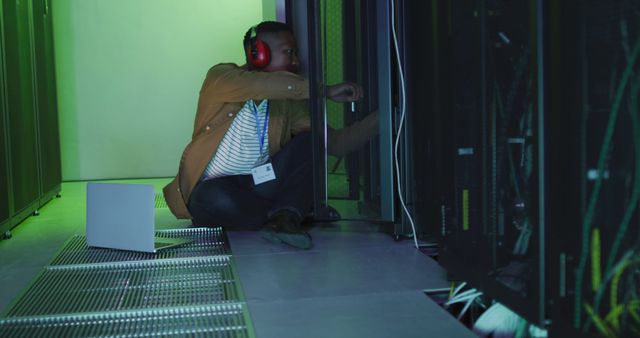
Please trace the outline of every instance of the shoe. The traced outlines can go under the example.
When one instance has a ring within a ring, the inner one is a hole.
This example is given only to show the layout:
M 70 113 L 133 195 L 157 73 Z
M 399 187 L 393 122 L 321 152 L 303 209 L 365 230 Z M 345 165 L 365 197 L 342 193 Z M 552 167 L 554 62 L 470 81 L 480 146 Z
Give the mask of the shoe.
M 307 233 L 303 231 L 295 232 L 289 232 L 277 231 L 274 227 L 267 225 L 259 232 L 262 238 L 276 244 L 281 243 L 300 249 L 309 250 L 312 246 L 312 241 L 311 236 Z
M 296 248 L 305 249 L 305 250 L 311 248 L 312 244 L 311 236 L 301 229 L 299 217 L 296 213 L 288 210 L 280 210 L 273 215 L 261 231 L 261 237 L 274 243 L 283 243 Z
M 300 223 L 301 223 L 300 217 L 295 212 L 286 209 L 282 209 L 272 214 L 267 223 L 267 225 L 271 225 L 272 228 L 278 232 L 286 232 L 295 233 L 301 231 Z

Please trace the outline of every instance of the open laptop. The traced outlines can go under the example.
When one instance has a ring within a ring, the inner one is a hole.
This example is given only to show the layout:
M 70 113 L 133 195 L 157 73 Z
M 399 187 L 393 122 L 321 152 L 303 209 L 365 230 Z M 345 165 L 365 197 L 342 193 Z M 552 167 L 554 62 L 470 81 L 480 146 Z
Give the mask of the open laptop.
M 154 202 L 154 186 L 145 184 L 126 184 L 87 182 L 86 230 L 87 242 L 89 246 L 127 250 L 155 253 L 159 250 L 191 242 L 190 240 L 184 239 L 155 237 Z

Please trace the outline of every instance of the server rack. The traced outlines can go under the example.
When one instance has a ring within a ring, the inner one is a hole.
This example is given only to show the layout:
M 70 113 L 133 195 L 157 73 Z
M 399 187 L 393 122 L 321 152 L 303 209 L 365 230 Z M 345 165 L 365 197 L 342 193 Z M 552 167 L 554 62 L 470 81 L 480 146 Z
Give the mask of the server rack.
M 478 0 L 480 1 L 449 2 L 451 51 L 451 103 L 453 119 L 448 132 L 453 134 L 453 189 L 446 193 L 444 200 L 451 204 L 442 206 L 444 210 L 451 209 L 444 216 L 439 260 L 454 278 L 466 281 L 490 297 L 499 301 L 533 323 L 544 326 L 548 317 L 546 309 L 545 242 L 544 176 L 545 172 L 544 99 L 541 88 L 543 81 L 542 35 L 543 17 L 542 1 L 524 1 Z
M 400 52 L 406 91 L 403 98 L 406 112 L 398 156 L 401 178 L 402 193 L 409 212 L 413 219 L 417 234 L 428 243 L 435 243 L 441 231 L 442 215 L 448 212 L 442 208 L 446 203 L 446 192 L 453 184 L 453 167 L 452 163 L 453 139 L 448 131 L 452 130 L 449 74 L 450 34 L 449 6 L 446 2 L 434 1 L 397 1 L 397 26 Z M 408 234 L 412 231 L 411 222 L 403 211 L 400 218 L 398 233 Z
M 3 225 L 1 230 L 4 232 L 5 224 L 9 223 L 12 208 L 13 210 L 11 195 L 9 180 L 8 143 L 7 145 L 8 136 L 6 131 L 7 127 L 6 94 L 4 58 L 5 51 L 4 34 L 4 11 L 3 0 L 0 3 L 0 199 L 6 202 L 0 203 L 0 225 Z
M 2 199 L 2 211 L 0 219 L 0 229 L 6 237 L 10 236 L 9 230 L 30 215 L 38 213 L 38 209 L 54 196 L 59 195 L 61 179 L 57 105 L 55 86 L 55 68 L 53 58 L 53 43 L 50 0 L 4 0 L 0 3 L 2 10 L 2 52 L 1 77 L 2 117 L 0 170 L 3 174 L 0 194 L 7 197 Z
M 34 70 L 34 77 L 36 84 L 36 94 L 35 99 L 37 110 L 37 128 L 39 175 L 40 179 L 39 188 L 39 206 L 44 204 L 60 193 L 62 177 L 60 152 L 58 113 L 53 32 L 52 13 L 52 0 L 33 1 Z
M 13 214 L 26 216 L 37 209 L 38 194 L 37 135 L 36 124 L 37 120 L 35 103 L 33 99 L 35 95 L 33 74 L 32 51 L 33 39 L 31 7 L 31 1 L 14 1 L 6 0 L 2 2 L 4 6 L 5 42 L 5 65 L 7 92 L 7 105 L 10 161 L 9 159 L 12 186 Z
M 567 1 L 548 5 L 551 19 L 548 34 L 552 51 L 549 56 L 549 79 L 546 93 L 549 98 L 549 136 L 551 164 L 549 170 L 549 208 L 553 245 L 550 261 L 553 321 L 552 336 L 595 336 L 637 337 L 640 330 L 638 315 L 640 231 L 637 206 L 640 195 L 640 124 L 638 116 L 640 87 L 640 5 L 637 1 Z

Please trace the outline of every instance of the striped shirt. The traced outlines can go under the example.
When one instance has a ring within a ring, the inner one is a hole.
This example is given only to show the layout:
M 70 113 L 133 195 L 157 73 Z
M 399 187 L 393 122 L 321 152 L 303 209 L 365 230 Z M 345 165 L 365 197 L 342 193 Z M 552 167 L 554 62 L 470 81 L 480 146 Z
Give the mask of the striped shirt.
M 216 152 L 207 166 L 203 175 L 203 180 L 235 175 L 244 175 L 251 174 L 251 169 L 267 162 L 269 158 L 268 127 L 268 100 L 264 100 L 256 107 L 254 100 L 248 100 L 240 110 L 220 143 Z M 262 153 L 260 153 L 260 142 L 264 132 L 264 142 L 262 148 Z M 257 112 L 257 122 L 256 119 L 256 110 Z

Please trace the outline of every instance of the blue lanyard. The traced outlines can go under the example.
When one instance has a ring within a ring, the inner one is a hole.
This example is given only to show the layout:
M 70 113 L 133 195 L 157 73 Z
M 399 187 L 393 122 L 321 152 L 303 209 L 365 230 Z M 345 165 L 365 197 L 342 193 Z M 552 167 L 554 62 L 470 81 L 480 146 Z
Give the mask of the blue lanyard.
M 262 129 L 260 128 L 259 124 L 258 109 L 255 103 L 256 102 L 252 100 L 252 105 L 251 107 L 255 117 L 256 122 L 256 126 L 258 137 L 260 144 L 260 156 L 262 156 L 262 153 L 267 127 L 269 108 L 269 101 L 266 102 L 266 109 L 264 121 Z

